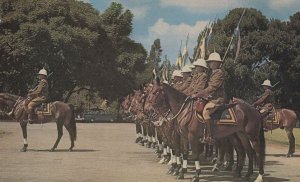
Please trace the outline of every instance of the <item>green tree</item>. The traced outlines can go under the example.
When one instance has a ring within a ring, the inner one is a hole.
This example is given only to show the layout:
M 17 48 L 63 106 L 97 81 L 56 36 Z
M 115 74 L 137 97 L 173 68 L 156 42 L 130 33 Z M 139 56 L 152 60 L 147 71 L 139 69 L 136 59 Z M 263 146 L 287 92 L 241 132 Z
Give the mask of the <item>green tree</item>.
M 2 22 L 0 25 L 0 81 L 4 82 L 9 91 L 15 93 L 19 93 L 24 96 L 28 89 L 34 85 L 36 72 L 43 67 L 54 74 L 50 77 L 50 94 L 51 100 L 62 100 L 65 95 L 64 101 L 67 101 L 70 96 L 79 89 L 84 89 L 88 88 L 91 91 L 98 91 L 101 97 L 107 98 L 112 100 L 126 94 L 130 88 L 134 88 L 134 82 L 136 71 L 142 71 L 144 67 L 144 63 L 146 56 L 146 52 L 141 44 L 135 42 L 129 38 L 130 33 L 132 30 L 132 13 L 127 9 L 123 14 L 122 5 L 114 3 L 102 14 L 101 14 L 89 4 L 72 0 L 55 0 L 51 1 L 43 0 L 27 0 L 19 1 L 4 0 L 0 2 L 0 15 Z
M 118 3 L 112 3 L 108 9 L 101 15 L 101 21 L 103 26 L 112 42 L 112 44 L 116 51 L 116 65 L 117 72 L 113 73 L 111 79 L 113 79 L 114 83 L 109 89 L 105 88 L 102 89 L 100 85 L 99 86 L 100 92 L 110 93 L 111 96 L 117 95 L 119 96 L 123 96 L 127 94 L 136 86 L 135 81 L 138 74 L 142 72 L 145 68 L 145 62 L 147 54 L 146 51 L 140 43 L 137 43 L 130 39 L 129 37 L 132 31 L 132 24 L 133 14 L 128 10 L 124 10 L 122 5 Z

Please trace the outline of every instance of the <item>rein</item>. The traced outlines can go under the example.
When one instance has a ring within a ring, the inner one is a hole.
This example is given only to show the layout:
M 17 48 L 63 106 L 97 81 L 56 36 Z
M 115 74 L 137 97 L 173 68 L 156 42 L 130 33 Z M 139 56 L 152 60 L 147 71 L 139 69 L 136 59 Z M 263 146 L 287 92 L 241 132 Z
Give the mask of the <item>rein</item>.
M 184 107 L 189 99 L 190 99 L 189 95 L 185 100 L 180 109 L 175 116 L 174 116 L 170 119 L 172 120 L 176 119 L 179 115 L 180 113 L 181 115 L 182 110 L 183 112 Z

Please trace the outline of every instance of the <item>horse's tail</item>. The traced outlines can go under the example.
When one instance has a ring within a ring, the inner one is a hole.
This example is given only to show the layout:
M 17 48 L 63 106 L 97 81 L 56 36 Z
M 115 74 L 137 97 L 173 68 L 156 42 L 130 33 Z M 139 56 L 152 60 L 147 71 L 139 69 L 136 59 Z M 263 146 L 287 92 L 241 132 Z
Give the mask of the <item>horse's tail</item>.
M 70 122 L 71 129 L 73 130 L 74 134 L 74 139 L 76 142 L 77 134 L 77 129 L 76 125 L 75 116 L 74 106 L 71 104 L 69 104 L 69 106 L 71 110 L 71 114 L 72 114 Z
M 299 124 L 298 126 L 300 127 L 300 113 L 297 111 L 295 111 L 297 118 L 297 120 Z

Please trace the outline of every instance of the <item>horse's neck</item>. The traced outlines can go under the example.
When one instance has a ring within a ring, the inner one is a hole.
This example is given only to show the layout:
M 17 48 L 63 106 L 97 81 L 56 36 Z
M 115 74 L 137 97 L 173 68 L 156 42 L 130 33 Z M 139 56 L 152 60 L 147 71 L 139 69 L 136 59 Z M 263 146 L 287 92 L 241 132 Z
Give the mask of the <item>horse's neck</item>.
M 8 108 L 11 109 L 14 107 L 18 99 L 19 98 L 21 97 L 12 94 L 8 94 L 8 93 L 6 94 L 1 94 L 1 99 L 4 100 Z
M 173 114 L 178 112 L 185 101 L 185 100 L 187 96 L 180 92 L 174 88 L 168 85 L 166 85 L 162 88 L 164 88 L 164 91 L 168 99 L 168 103 Z

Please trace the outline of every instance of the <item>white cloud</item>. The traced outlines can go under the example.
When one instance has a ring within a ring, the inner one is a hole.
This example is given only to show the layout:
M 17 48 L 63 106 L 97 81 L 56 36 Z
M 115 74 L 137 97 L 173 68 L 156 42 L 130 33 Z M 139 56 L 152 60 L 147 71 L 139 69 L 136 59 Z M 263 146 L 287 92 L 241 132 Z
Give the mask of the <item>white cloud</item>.
M 149 7 L 145 6 L 140 6 L 138 7 L 131 7 L 133 8 L 126 7 L 124 7 L 128 9 L 134 14 L 134 18 L 137 20 L 140 20 L 144 18 L 146 17 L 144 16 L 146 16 L 149 9 Z
M 230 9 L 237 7 L 241 7 L 244 3 L 240 1 L 240 2 L 237 0 L 206 0 L 160 0 L 160 5 L 163 7 L 167 7 L 171 6 L 176 7 L 181 7 L 190 12 L 195 13 L 208 13 L 213 14 L 213 13 L 217 14 L 219 12 L 218 11 Z
M 136 20 L 141 20 L 146 17 L 147 14 L 149 9 L 150 9 L 150 5 L 145 2 L 140 3 L 142 2 L 139 0 L 130 0 L 126 1 L 122 0 L 108 0 L 109 3 L 115 2 L 120 3 L 123 5 L 124 9 L 128 9 L 133 13 L 135 21 Z
M 90 3 L 90 0 L 78 0 L 76 1 L 81 1 L 85 3 Z
M 197 39 L 199 34 L 204 28 L 208 22 L 209 21 L 198 21 L 193 25 L 189 25 L 184 23 L 178 24 L 170 24 L 167 22 L 162 18 L 159 18 L 154 25 L 148 28 L 148 34 L 146 38 L 145 37 L 141 37 L 137 38 L 143 43 L 147 50 L 150 50 L 150 47 L 155 39 L 159 38 L 161 41 L 161 43 L 163 51 L 163 55 L 168 55 L 172 62 L 174 63 L 177 56 L 181 40 L 182 40 L 183 44 L 185 44 L 185 39 L 186 41 L 187 34 L 189 34 L 189 41 L 188 46 L 189 54 L 192 55 L 194 47 L 196 46 Z M 183 45 L 182 48 L 184 47 Z
M 276 10 L 282 10 L 284 8 L 294 8 L 298 7 L 298 10 L 300 10 L 300 1 L 298 0 L 268 0 L 268 4 L 271 9 Z

